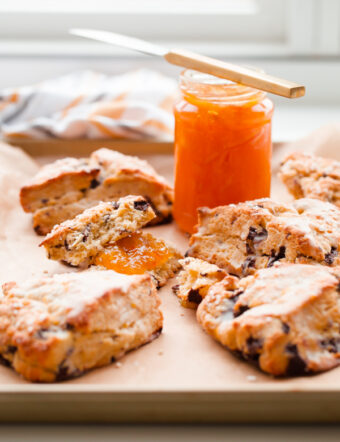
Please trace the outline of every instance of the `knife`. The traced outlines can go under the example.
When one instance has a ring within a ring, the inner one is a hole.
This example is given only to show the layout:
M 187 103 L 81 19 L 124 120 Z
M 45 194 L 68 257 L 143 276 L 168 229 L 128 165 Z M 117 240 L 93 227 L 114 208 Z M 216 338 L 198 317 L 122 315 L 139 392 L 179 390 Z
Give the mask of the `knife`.
M 68 31 L 73 35 L 78 36 L 130 49 L 151 55 L 161 56 L 168 62 L 172 64 L 191 69 L 226 79 L 274 94 L 289 98 L 296 98 L 304 96 L 305 92 L 305 87 L 287 80 L 271 76 L 266 73 L 201 55 L 184 49 L 168 49 L 152 43 L 136 38 L 102 30 L 72 28 Z

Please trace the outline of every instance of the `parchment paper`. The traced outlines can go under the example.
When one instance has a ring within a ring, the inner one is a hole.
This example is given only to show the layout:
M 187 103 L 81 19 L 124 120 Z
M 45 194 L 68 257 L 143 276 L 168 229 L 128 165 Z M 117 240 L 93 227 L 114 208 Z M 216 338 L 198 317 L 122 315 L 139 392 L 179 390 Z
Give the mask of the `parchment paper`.
M 65 382 L 64 385 L 95 386 L 99 389 L 109 389 L 115 391 L 232 391 L 236 390 L 249 391 L 263 389 L 272 391 L 279 390 L 340 390 L 340 368 L 314 376 L 286 379 L 276 379 L 261 373 L 254 367 L 236 358 L 202 331 L 195 318 L 195 311 L 182 308 L 170 289 L 175 281 L 170 281 L 160 292 L 164 317 L 164 329 L 160 337 L 151 343 L 127 355 L 117 363 L 93 371 L 77 379 Z M 27 156 L 20 151 L 5 145 L 0 145 L 0 203 L 1 207 L 0 252 L 0 283 L 12 280 L 20 281 L 33 275 L 71 271 L 69 268 L 47 259 L 43 250 L 37 246 L 42 237 L 36 236 L 31 226 L 31 216 L 23 212 L 18 201 L 18 191 L 23 182 L 37 170 L 37 165 Z M 340 130 L 330 133 L 329 128 L 322 133 L 312 134 L 311 138 L 294 144 L 277 146 L 274 150 L 273 163 L 275 170 L 283 154 L 293 149 L 317 151 L 318 155 L 326 151 L 328 156 L 339 158 Z M 174 224 L 148 229 L 158 236 L 173 242 L 184 252 L 187 247 L 188 238 L 178 230 Z M 161 174 L 172 180 L 173 157 L 169 155 L 156 155 L 147 158 Z M 9 368 L 0 366 L 0 384 L 12 385 L 28 383 Z M 290 198 L 274 176 L 272 196 L 280 200 L 286 200 Z M 326 143 L 323 147 L 320 140 Z M 39 384 L 37 388 L 45 388 Z M 328 141 L 333 138 L 332 144 Z

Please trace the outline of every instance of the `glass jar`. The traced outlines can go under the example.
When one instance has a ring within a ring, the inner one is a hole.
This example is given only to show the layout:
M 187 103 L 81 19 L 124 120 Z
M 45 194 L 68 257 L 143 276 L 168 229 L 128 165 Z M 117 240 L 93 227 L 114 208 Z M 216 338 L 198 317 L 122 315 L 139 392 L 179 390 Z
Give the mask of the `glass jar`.
M 180 80 L 181 96 L 174 109 L 175 119 L 175 190 L 174 217 L 179 227 L 186 232 L 192 233 L 197 222 L 197 207 L 212 207 L 270 196 L 271 166 L 271 122 L 273 111 L 273 104 L 264 92 L 226 80 L 186 69 L 181 75 Z

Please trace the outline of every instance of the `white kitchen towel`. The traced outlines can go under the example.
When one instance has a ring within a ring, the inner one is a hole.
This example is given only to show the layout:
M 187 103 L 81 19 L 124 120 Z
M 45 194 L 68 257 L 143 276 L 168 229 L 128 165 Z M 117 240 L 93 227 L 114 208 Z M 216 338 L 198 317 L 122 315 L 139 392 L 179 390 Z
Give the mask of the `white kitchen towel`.
M 87 138 L 95 139 L 116 138 L 138 139 L 155 138 L 164 140 L 173 138 L 174 119 L 172 109 L 177 89 L 176 81 L 152 70 L 141 69 L 121 75 L 110 76 L 91 71 L 79 71 L 33 85 L 7 89 L 0 91 L 0 126 L 3 137 L 9 139 L 22 138 L 33 139 L 56 138 L 66 139 Z

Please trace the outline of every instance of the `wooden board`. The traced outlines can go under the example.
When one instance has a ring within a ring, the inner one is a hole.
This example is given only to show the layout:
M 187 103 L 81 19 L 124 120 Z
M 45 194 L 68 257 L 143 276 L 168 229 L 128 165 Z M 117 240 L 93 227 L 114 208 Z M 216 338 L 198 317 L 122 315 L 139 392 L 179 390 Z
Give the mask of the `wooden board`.
M 11 422 L 192 422 L 201 423 L 224 422 L 238 423 L 243 422 L 261 423 L 268 422 L 340 422 L 340 368 L 319 375 L 287 379 L 275 379 L 260 372 L 255 368 L 236 358 L 205 334 L 195 320 L 195 312 L 181 307 L 170 289 L 174 282 L 170 281 L 168 285 L 160 290 L 165 321 L 163 333 L 157 340 L 125 356 L 119 363 L 93 371 L 77 379 L 57 384 L 31 384 L 22 379 L 9 368 L 0 366 L 0 422 Z M 61 264 L 47 260 L 38 244 L 41 239 L 32 232 L 30 215 L 24 213 L 18 205 L 6 218 L 13 234 L 0 251 L 0 280 L 21 280 L 44 271 L 51 273 L 64 269 Z M 119 141 L 108 146 L 127 153 L 137 153 L 149 159 L 160 172 L 171 179 L 173 164 L 172 148 L 171 143 L 129 143 Z M 39 160 L 46 161 L 46 156 L 77 155 L 87 155 L 91 150 L 109 144 L 105 141 L 58 142 L 53 141 L 25 144 L 24 148 Z M 155 235 L 173 241 L 184 252 L 189 239 L 174 224 L 150 228 Z M 274 182 L 274 195 L 280 194 L 279 184 Z
M 20 147 L 32 156 L 36 157 L 50 155 L 67 156 L 65 155 L 76 156 L 85 156 L 94 150 L 104 146 L 130 155 L 149 154 L 173 154 L 173 142 L 160 142 L 152 140 L 148 141 L 136 141 L 116 139 L 105 139 L 101 140 L 87 139 L 65 140 L 54 139 L 38 140 L 20 138 L 12 139 L 4 140 L 14 146 Z

